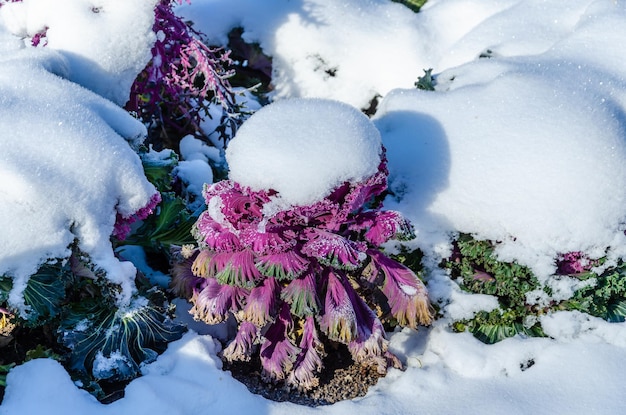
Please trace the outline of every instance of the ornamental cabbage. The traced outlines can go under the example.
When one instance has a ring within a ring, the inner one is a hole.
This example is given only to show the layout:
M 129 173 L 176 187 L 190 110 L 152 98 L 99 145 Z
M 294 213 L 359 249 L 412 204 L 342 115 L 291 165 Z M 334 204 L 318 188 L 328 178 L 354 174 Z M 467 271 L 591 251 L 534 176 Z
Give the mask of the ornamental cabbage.
M 371 200 L 384 192 L 387 185 L 386 159 L 383 147 L 377 172 L 361 181 L 343 183 L 323 199 L 307 205 L 276 208 L 276 200 L 280 195 L 274 190 L 253 190 L 232 180 L 225 180 L 206 187 L 204 192 L 207 208 L 199 217 L 192 231 L 197 241 L 197 246 L 184 246 L 178 250 L 173 268 L 172 291 L 191 300 L 193 317 L 209 324 L 219 323 L 232 316 L 238 321 L 238 333 L 223 352 L 223 359 L 247 361 L 258 351 L 262 367 L 262 376 L 268 381 L 284 381 L 293 389 L 308 390 L 318 385 L 324 351 L 323 339 L 345 344 L 356 362 L 375 366 L 382 375 L 390 365 L 399 366 L 399 360 L 390 352 L 381 318 L 396 321 L 399 325 L 413 328 L 430 323 L 432 316 L 426 287 L 410 269 L 384 255 L 377 247 L 392 238 L 405 239 L 414 237 L 411 226 L 399 213 L 366 207 Z

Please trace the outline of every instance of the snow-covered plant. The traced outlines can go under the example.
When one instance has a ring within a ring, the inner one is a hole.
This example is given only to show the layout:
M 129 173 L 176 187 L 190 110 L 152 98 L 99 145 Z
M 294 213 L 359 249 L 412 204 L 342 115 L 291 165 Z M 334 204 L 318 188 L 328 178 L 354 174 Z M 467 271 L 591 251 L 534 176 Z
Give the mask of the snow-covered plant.
M 247 360 L 258 351 L 264 378 L 271 381 L 284 381 L 292 387 L 305 390 L 317 385 L 326 343 L 330 341 L 346 344 L 355 362 L 376 365 L 380 373 L 385 373 L 389 365 L 400 364 L 389 350 L 381 318 L 412 328 L 431 322 L 431 310 L 425 286 L 410 269 L 391 259 L 379 250 L 380 245 L 392 238 L 413 238 L 411 225 L 397 212 L 380 210 L 367 204 L 386 190 L 386 161 L 378 133 L 366 117 L 346 105 L 328 101 L 293 100 L 281 105 L 273 104 L 256 113 L 242 128 L 242 134 L 263 134 L 264 120 L 271 124 L 288 120 L 298 127 L 288 130 L 294 146 L 307 146 L 316 140 L 320 143 L 319 151 L 324 152 L 324 140 L 344 138 L 341 133 L 356 135 L 356 144 L 349 142 L 350 153 L 342 155 L 346 164 L 354 154 L 361 154 L 360 149 L 351 147 L 372 140 L 374 168 L 356 179 L 346 178 L 328 187 L 323 197 L 303 203 L 286 203 L 291 187 L 277 182 L 275 187 L 255 189 L 231 179 L 206 187 L 204 193 L 208 209 L 200 215 L 193 231 L 198 246 L 182 247 L 178 261 L 173 267 L 173 291 L 189 298 L 193 304 L 191 312 L 196 319 L 215 325 L 233 315 L 239 325 L 236 337 L 222 352 L 226 361 Z M 316 126 L 309 130 L 308 118 L 322 123 L 329 137 L 316 135 Z M 310 160 L 297 160 L 293 168 L 307 170 L 309 163 L 316 163 L 315 154 L 308 153 Z M 232 174 L 237 175 L 237 160 L 227 151 Z M 278 151 L 289 154 L 290 150 L 280 138 Z M 344 123 L 343 130 L 327 129 L 333 122 Z M 242 140 L 238 149 L 246 152 L 251 148 Z M 309 183 L 300 182 L 299 187 L 316 186 L 312 178 Z M 363 128 L 361 122 L 370 136 L 362 136 Z M 280 164 L 274 164 L 274 169 L 281 170 Z M 360 162 L 367 163 L 368 154 Z M 241 139 L 238 135 L 231 144 Z
M 455 322 L 453 327 L 459 331 L 469 330 L 477 338 L 486 343 L 494 343 L 515 335 L 519 333 L 534 336 L 542 336 L 543 332 L 536 318 L 528 319 L 529 314 L 534 316 L 544 311 L 532 306 L 526 299 L 528 293 L 541 287 L 533 273 L 528 268 L 515 263 L 509 263 L 498 260 L 494 253 L 494 245 L 489 241 L 474 239 L 471 235 L 460 234 L 455 243 L 453 255 L 445 264 L 451 271 L 452 275 L 460 284 L 463 289 L 473 293 L 493 295 L 497 297 L 500 307 L 490 311 L 480 311 L 471 319 Z
M 140 153 L 145 174 L 147 178 L 157 189 L 160 193 L 159 203 L 154 207 L 155 214 L 143 218 L 139 217 L 133 218 L 141 221 L 139 225 L 134 227 L 131 232 L 129 227 L 117 241 L 118 245 L 137 245 L 143 247 L 147 252 L 162 255 L 169 259 L 170 245 L 180 245 L 194 243 L 191 233 L 191 229 L 196 220 L 199 213 L 190 210 L 185 200 L 180 197 L 175 190 L 180 187 L 180 182 L 177 178 L 174 171 L 179 161 L 177 154 L 171 150 L 163 150 L 159 152 L 149 151 L 142 149 Z M 118 223 L 116 228 L 121 228 Z
M 225 69 L 230 63 L 229 53 L 208 47 L 201 39 L 201 35 L 174 13 L 172 7 L 173 0 L 160 0 L 156 6 L 153 30 L 157 35 L 157 39 L 152 49 L 152 58 L 146 67 L 134 82 L 126 109 L 133 112 L 149 126 L 152 135 L 162 136 L 156 143 L 166 142 L 169 148 L 176 148 L 175 142 L 187 134 L 206 136 L 211 133 L 202 131 L 201 122 L 207 117 L 211 117 L 210 105 L 217 104 L 222 107 L 221 126 L 221 138 L 225 141 L 229 138 L 226 131 L 234 131 L 237 123 L 235 118 L 237 106 L 228 79 L 234 73 Z
M 620 261 L 617 266 L 611 267 L 598 274 L 593 272 L 593 268 L 601 264 L 604 260 L 591 260 L 580 252 L 570 252 L 559 255 L 556 259 L 556 272 L 553 278 L 557 281 L 567 278 L 574 282 L 576 287 L 568 298 L 554 295 L 554 288 L 547 284 L 541 284 L 529 268 L 513 262 L 505 262 L 498 259 L 494 253 L 495 243 L 487 240 L 477 240 L 467 234 L 460 234 L 455 242 L 453 254 L 443 265 L 450 269 L 451 275 L 460 285 L 462 289 L 473 293 L 492 295 L 497 298 L 499 305 L 498 309 L 477 312 L 473 318 L 454 322 L 453 327 L 459 331 L 470 330 L 479 340 L 490 344 L 518 334 L 534 336 L 544 336 L 539 317 L 556 310 L 577 310 L 613 322 L 626 321 L 626 266 Z M 538 292 L 542 293 L 543 301 L 539 302 L 533 300 Z

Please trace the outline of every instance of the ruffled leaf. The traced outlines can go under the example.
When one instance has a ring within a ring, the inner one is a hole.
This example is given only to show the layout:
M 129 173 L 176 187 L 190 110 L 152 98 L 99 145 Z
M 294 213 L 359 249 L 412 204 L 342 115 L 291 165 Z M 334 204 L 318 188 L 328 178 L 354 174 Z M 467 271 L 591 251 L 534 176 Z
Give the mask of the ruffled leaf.
M 260 231 L 256 226 L 241 230 L 240 237 L 242 244 L 249 248 L 258 255 L 265 255 L 279 253 L 292 250 L 297 244 L 294 233 L 287 231 Z
M 300 276 L 303 272 L 307 270 L 310 262 L 292 250 L 289 251 L 266 255 L 259 257 L 256 264 L 257 268 L 262 274 L 269 277 L 273 277 L 281 281 L 286 280 L 292 280 Z
M 355 220 L 355 224 L 350 227 L 351 230 L 356 230 L 367 229 L 364 235 L 365 239 L 374 246 L 379 246 L 391 239 L 406 240 L 414 239 L 415 235 L 413 229 L 409 221 L 402 216 L 399 212 L 393 211 L 369 211 L 358 215 Z
M 262 279 L 262 275 L 255 266 L 254 256 L 253 252 L 249 250 L 242 251 L 226 254 L 217 254 L 213 260 L 218 262 L 216 264 L 218 271 L 214 276 L 221 284 L 225 284 L 248 288 L 253 288 L 258 280 Z
M 209 324 L 216 324 L 222 322 L 227 318 L 230 311 L 236 311 L 240 309 L 245 298 L 248 294 L 248 290 L 233 286 L 220 284 L 213 278 L 206 279 L 206 285 L 199 291 L 196 290 L 190 300 L 194 304 L 189 312 L 194 316 L 194 319 L 204 321 Z
M 384 327 L 376 315 L 348 283 L 344 285 L 354 307 L 357 320 L 357 337 L 347 345 L 355 362 L 366 364 L 372 364 L 377 367 L 377 371 L 381 374 L 385 374 L 387 370 L 388 341 L 385 336 Z
M 261 286 L 253 288 L 247 298 L 247 303 L 245 307 L 243 316 L 244 320 L 251 322 L 261 328 L 268 323 L 273 321 L 275 317 L 280 288 L 274 278 L 267 278 Z
M 291 281 L 281 292 L 281 298 L 291 305 L 291 313 L 299 317 L 312 316 L 317 314 L 320 307 L 317 292 L 315 277 L 313 273 L 307 273 L 307 274 Z
M 358 268 L 366 257 L 363 251 L 363 247 L 356 243 L 336 234 L 318 229 L 310 229 L 308 233 L 309 241 L 305 243 L 302 249 L 302 253 L 310 257 L 315 258 L 323 264 L 335 268 L 352 270 Z
M 293 325 L 288 304 L 283 304 L 280 314 L 274 323 L 270 326 L 265 334 L 265 341 L 262 345 L 260 351 L 260 357 L 263 370 L 262 376 L 267 380 L 274 381 L 284 380 L 288 374 L 292 371 L 294 363 L 301 350 L 290 341 L 288 334 L 293 330 Z
M 199 217 L 193 227 L 191 232 L 197 241 L 201 246 L 205 246 L 213 250 L 220 251 L 232 251 L 240 249 L 241 245 L 238 238 L 234 233 L 217 222 L 211 217 L 208 211 L 204 211 Z
M 327 284 L 324 308 L 324 313 L 320 320 L 320 327 L 325 334 L 332 340 L 346 344 L 355 339 L 357 332 L 357 324 L 355 311 L 352 303 L 344 286 L 340 280 L 341 277 L 336 276 L 334 272 L 329 272 L 327 278 Z
M 252 355 L 255 351 L 258 340 L 258 327 L 254 324 L 248 321 L 242 321 L 234 340 L 225 348 L 222 354 L 224 358 L 230 362 L 237 361 L 249 361 Z
M 296 360 L 294 366 L 287 379 L 287 383 L 293 387 L 301 391 L 307 391 L 319 385 L 318 373 L 322 370 L 322 358 L 325 356 L 324 347 L 318 336 L 314 319 L 311 315 L 304 320 L 302 338 L 300 342 L 300 347 L 301 351 Z
M 254 261 L 254 255 L 251 251 L 246 250 L 235 252 L 215 252 L 204 249 L 198 255 L 195 259 L 192 268 L 193 273 L 198 276 L 206 278 L 216 278 L 220 284 L 234 285 L 246 288 L 253 288 L 255 284 L 262 276 L 256 267 Z
M 185 258 L 181 256 L 177 248 L 172 255 L 174 261 L 170 270 L 171 279 L 169 291 L 175 295 L 180 297 L 190 299 L 194 291 L 204 285 L 205 278 L 196 276 L 192 269 L 194 263 L 196 258 L 199 255 L 200 251 L 195 251 L 192 256 Z
M 419 278 L 408 268 L 401 264 L 387 257 L 378 251 L 372 250 L 367 252 L 373 260 L 374 272 L 382 272 L 384 279 L 382 285 L 382 292 L 387 297 L 393 317 L 397 320 L 399 325 L 415 328 L 419 325 L 425 325 L 430 324 L 432 318 L 430 301 L 429 303 L 426 288 Z

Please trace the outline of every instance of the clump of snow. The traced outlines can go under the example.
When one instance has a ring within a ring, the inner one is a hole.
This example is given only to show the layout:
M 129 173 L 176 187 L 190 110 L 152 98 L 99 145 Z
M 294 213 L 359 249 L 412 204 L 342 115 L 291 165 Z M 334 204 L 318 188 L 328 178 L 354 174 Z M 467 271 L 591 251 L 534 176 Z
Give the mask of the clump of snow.
M 393 88 L 401 85 L 409 88 L 415 80 L 415 71 L 421 68 L 420 57 L 428 53 L 431 48 L 427 40 L 431 35 L 423 29 L 422 18 L 401 5 L 382 0 L 342 0 L 331 2 L 324 0 L 291 1 L 287 0 L 269 0 L 261 3 L 253 0 L 233 0 L 230 4 L 208 1 L 195 1 L 188 5 L 182 5 L 176 10 L 184 16 L 196 22 L 210 40 L 226 43 L 225 33 L 237 26 L 244 27 L 243 40 L 250 42 L 258 42 L 265 53 L 271 56 L 273 67 L 272 80 L 275 98 L 302 97 L 317 97 L 338 99 L 360 108 L 367 108 L 375 95 L 383 95 Z M 353 43 L 353 34 L 359 32 L 359 44 Z M 413 51 L 402 56 L 395 54 L 397 50 Z
M 77 239 L 78 248 L 90 256 L 95 265 L 103 269 L 112 282 L 121 284 L 123 292 L 122 302 L 129 300 L 134 288 L 135 268 L 129 263 L 115 259 L 110 240 L 117 214 L 128 217 L 146 205 L 156 190 L 145 178 L 140 160 L 132 148 L 146 136 L 145 127 L 116 105 L 81 87 L 49 72 L 46 68 L 63 68 L 63 57 L 53 50 L 23 49 L 8 40 L 14 37 L 0 30 L 0 44 L 7 45 L 0 53 L 0 176 L 0 275 L 6 274 L 13 277 L 13 288 L 8 302 L 24 311 L 21 295 L 29 276 L 47 259 L 68 258 L 70 244 Z
M 368 118 L 357 109 L 341 102 L 323 99 L 291 99 L 277 102 L 264 107 L 253 115 L 244 123 L 230 143 L 226 151 L 226 159 L 230 169 L 229 178 L 254 190 L 273 189 L 279 193 L 283 202 L 293 205 L 306 205 L 322 199 L 330 194 L 332 190 L 345 182 L 358 182 L 374 174 L 380 165 L 381 149 L 380 134 Z
M 45 33 L 45 38 L 42 42 L 49 48 L 56 50 L 65 58 L 68 68 L 67 78 L 111 100 L 121 106 L 128 100 L 130 88 L 136 77 L 150 60 L 152 46 L 156 39 L 152 29 L 154 21 L 154 10 L 157 0 L 100 0 L 96 2 L 89 0 L 23 0 L 16 3 L 6 3 L 0 10 L 0 19 L 14 35 L 25 38 L 25 42 L 30 44 L 30 39 L 39 33 Z
M 605 255 L 607 247 L 623 255 L 626 193 L 626 112 L 620 98 L 626 91 L 626 86 L 602 81 L 615 76 L 574 58 L 563 61 L 561 49 L 556 46 L 548 52 L 531 58 L 512 58 L 484 59 L 448 70 L 439 75 L 438 92 L 415 90 L 396 90 L 385 97 L 376 116 L 376 122 L 388 151 L 391 187 L 399 201 L 395 208 L 406 214 L 421 232 L 418 236 L 426 246 L 430 233 L 448 233 L 457 231 L 475 234 L 478 238 L 502 241 L 496 251 L 502 260 L 516 260 L 531 267 L 541 278 L 555 272 L 555 259 L 560 252 L 582 251 L 595 258 Z
M 98 351 L 93 363 L 93 374 L 96 378 L 105 379 L 112 377 L 112 374 L 124 370 L 124 367 L 131 366 L 128 358 L 118 351 L 114 352 L 109 356 L 104 356 L 102 352 Z

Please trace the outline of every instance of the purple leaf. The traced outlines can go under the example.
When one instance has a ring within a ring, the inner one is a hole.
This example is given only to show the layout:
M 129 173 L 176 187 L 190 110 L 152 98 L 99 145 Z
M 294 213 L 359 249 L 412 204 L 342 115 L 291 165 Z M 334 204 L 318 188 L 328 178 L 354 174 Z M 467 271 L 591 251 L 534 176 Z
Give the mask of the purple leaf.
M 262 256 L 257 259 L 256 266 L 263 275 L 276 278 L 279 280 L 292 280 L 300 276 L 303 272 L 307 270 L 309 266 L 309 261 L 299 255 L 293 250 L 287 250 L 289 251 Z
M 254 255 L 250 250 L 247 249 L 242 251 L 230 253 L 221 253 L 214 256 L 213 262 L 217 262 L 216 266 L 218 271 L 214 277 L 222 284 L 233 285 L 246 288 L 253 288 L 258 280 L 262 279 L 262 275 L 255 266 Z
M 282 290 L 281 295 L 282 299 L 291 305 L 291 313 L 300 317 L 316 315 L 319 309 L 319 303 L 317 295 L 315 275 L 311 273 L 308 273 L 303 276 L 293 280 Z
M 394 211 L 369 211 L 358 215 L 355 219 L 355 224 L 350 227 L 351 230 L 356 230 L 367 229 L 364 236 L 366 240 L 375 246 L 379 246 L 391 239 L 407 240 L 415 237 L 411 224 L 398 212 Z
M 284 380 L 289 372 L 293 369 L 293 365 L 300 350 L 299 348 L 292 343 L 288 336 L 289 332 L 293 330 L 293 325 L 288 304 L 284 303 L 277 319 L 269 328 L 265 334 L 265 342 L 261 345 L 260 352 L 260 357 L 263 370 L 262 376 L 267 380 L 273 381 Z
M 169 291 L 180 297 L 187 298 L 191 297 L 195 289 L 198 289 L 205 284 L 205 278 L 196 276 L 192 271 L 192 265 L 196 257 L 199 255 L 199 251 L 195 251 L 193 255 L 187 258 L 184 258 L 176 253 L 171 254 L 177 260 L 174 260 L 170 271 L 171 277 L 170 287 Z
M 210 216 L 207 210 L 200 215 L 193 228 L 192 232 L 199 244 L 205 245 L 211 249 L 221 251 L 231 251 L 240 249 L 241 245 L 237 236 L 217 222 Z
M 273 321 L 276 313 L 277 302 L 280 288 L 274 278 L 265 278 L 263 285 L 253 288 L 248 296 L 246 305 L 244 309 L 243 319 L 253 323 L 260 328 L 264 327 L 268 323 Z
M 370 250 L 368 253 L 372 259 L 376 272 L 382 271 L 384 278 L 382 289 L 383 294 L 387 297 L 392 314 L 397 320 L 399 325 L 414 328 L 421 324 L 425 325 L 430 323 L 432 319 L 431 308 L 428 298 L 426 288 L 416 275 L 408 268 L 401 264 L 387 257 L 378 251 Z
M 292 386 L 301 391 L 309 390 L 319 385 L 319 379 L 317 375 L 322 370 L 322 359 L 325 355 L 323 344 L 320 342 L 315 325 L 314 318 L 311 316 L 306 318 L 303 327 L 302 338 L 299 345 L 301 350 L 294 364 L 294 367 L 287 379 L 287 383 Z
M 388 341 L 385 336 L 384 327 L 376 315 L 348 283 L 344 283 L 346 290 L 352 301 L 357 319 L 357 337 L 347 345 L 354 360 L 363 364 L 372 364 L 376 366 L 379 373 L 384 374 L 387 370 L 387 362 L 386 355 L 388 351 Z
M 344 205 L 344 209 L 349 212 L 356 212 L 362 209 L 365 204 L 375 196 L 379 195 L 387 189 L 386 169 L 382 171 L 380 166 L 379 171 L 362 183 L 358 183 L 355 187 L 346 197 Z M 384 166 L 384 162 L 381 162 L 381 166 Z
M 305 243 L 302 249 L 302 253 L 310 257 L 316 258 L 322 263 L 330 266 L 334 268 L 353 270 L 360 266 L 362 262 L 366 257 L 364 252 L 365 248 L 362 244 L 356 243 L 336 234 L 318 229 L 310 229 L 306 231 L 310 241 Z
M 256 325 L 247 321 L 241 322 L 235 339 L 223 350 L 222 356 L 227 360 L 231 362 L 236 361 L 249 361 L 256 348 L 256 344 L 258 341 L 258 329 Z
M 346 344 L 355 339 L 357 332 L 357 326 L 356 315 L 350 298 L 340 280 L 341 276 L 337 276 L 332 271 L 328 273 L 326 294 L 324 308 L 324 313 L 321 317 L 320 322 L 320 327 L 329 338 L 329 339 Z
M 206 284 L 202 290 L 195 290 L 190 300 L 193 305 L 190 312 L 196 320 L 202 320 L 209 324 L 216 324 L 224 321 L 227 317 L 230 311 L 234 312 L 240 309 L 245 298 L 248 294 L 247 290 L 241 288 L 228 285 L 222 285 L 212 278 L 207 278 Z
M 558 256 L 557 263 L 557 275 L 573 275 L 583 273 L 598 265 L 597 261 L 590 260 L 584 253 L 578 251 L 574 252 L 569 252 Z
M 112 235 L 118 239 L 123 240 L 127 237 L 131 230 L 130 225 L 139 220 L 146 219 L 149 215 L 153 213 L 157 205 L 162 201 L 161 196 L 158 192 L 153 194 L 148 202 L 145 206 L 129 216 L 124 216 L 119 213 L 117 214 L 116 221 Z
M 242 244 L 251 249 L 257 254 L 264 255 L 279 253 L 291 250 L 297 245 L 296 236 L 293 232 L 282 230 L 266 231 L 260 232 L 257 227 L 251 227 L 241 230 L 240 237 Z

